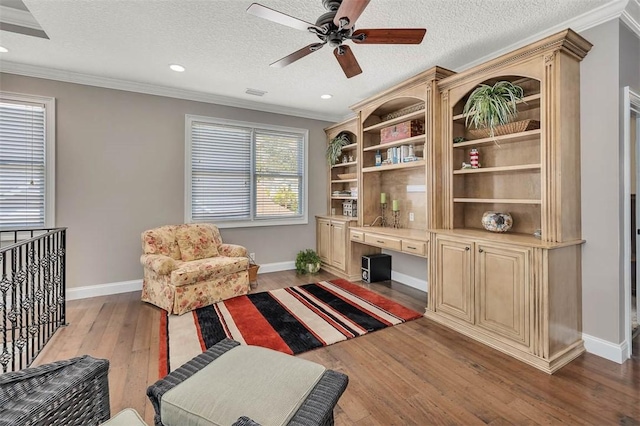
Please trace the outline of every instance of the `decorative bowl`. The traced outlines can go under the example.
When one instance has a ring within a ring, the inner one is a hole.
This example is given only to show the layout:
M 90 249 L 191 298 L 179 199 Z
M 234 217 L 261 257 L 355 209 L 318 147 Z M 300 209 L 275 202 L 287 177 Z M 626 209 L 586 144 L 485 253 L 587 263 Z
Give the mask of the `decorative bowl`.
M 513 224 L 512 216 L 508 213 L 504 213 L 491 211 L 488 211 L 483 214 L 482 219 L 482 224 L 485 229 L 492 232 L 496 232 L 501 233 L 506 232 L 510 230 Z

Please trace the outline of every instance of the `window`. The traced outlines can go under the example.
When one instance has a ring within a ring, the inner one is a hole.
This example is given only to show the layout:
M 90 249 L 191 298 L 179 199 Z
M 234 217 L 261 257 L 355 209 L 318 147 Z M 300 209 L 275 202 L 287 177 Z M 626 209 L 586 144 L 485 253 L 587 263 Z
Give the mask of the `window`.
M 186 182 L 185 217 L 187 222 L 213 222 L 221 227 L 235 227 L 298 224 L 307 224 L 307 148 L 308 130 L 186 115 Z
M 0 230 L 51 227 L 55 226 L 54 214 L 55 140 L 55 99 L 36 96 L 0 92 Z

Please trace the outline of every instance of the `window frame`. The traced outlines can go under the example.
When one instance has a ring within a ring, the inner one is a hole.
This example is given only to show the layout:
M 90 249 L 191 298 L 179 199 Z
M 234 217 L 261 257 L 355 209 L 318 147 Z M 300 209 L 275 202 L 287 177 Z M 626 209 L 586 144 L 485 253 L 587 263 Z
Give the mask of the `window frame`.
M 37 95 L 0 91 L 0 101 L 7 101 L 16 103 L 37 104 L 43 104 L 45 109 L 44 120 L 45 131 L 44 152 L 45 157 L 44 208 L 44 226 L 21 227 L 18 229 L 25 229 L 54 228 L 56 223 L 55 218 L 55 150 L 56 144 L 55 137 L 56 133 L 55 106 L 55 98 Z M 10 228 L 4 228 L 0 227 L 2 231 L 10 230 Z
M 250 176 L 250 219 L 215 221 L 215 225 L 221 228 L 236 228 L 270 226 L 301 225 L 308 225 L 308 191 L 309 181 L 308 158 L 309 130 L 284 126 L 203 116 L 197 115 L 185 114 L 185 181 L 184 214 L 185 223 L 202 223 L 211 222 L 211 220 L 193 220 L 192 215 L 192 126 L 193 122 L 208 123 L 215 125 L 224 125 L 252 128 Z M 303 151 L 302 197 L 300 201 L 302 207 L 301 214 L 295 217 L 275 218 L 269 218 L 261 219 L 256 217 L 256 196 L 255 179 L 257 174 L 255 168 L 255 137 L 254 133 L 255 129 L 263 130 L 296 133 L 301 135 L 303 139 L 302 147 Z

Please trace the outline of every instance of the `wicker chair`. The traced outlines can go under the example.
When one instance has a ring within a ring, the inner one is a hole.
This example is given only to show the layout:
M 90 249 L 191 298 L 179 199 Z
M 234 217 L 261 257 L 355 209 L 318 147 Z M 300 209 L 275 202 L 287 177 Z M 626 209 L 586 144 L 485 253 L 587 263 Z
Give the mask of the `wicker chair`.
M 110 418 L 108 379 L 109 361 L 104 359 L 97 359 L 86 355 L 81 357 L 55 362 L 37 367 L 29 368 L 0 375 L 0 425 L 97 425 L 106 421 Z
M 289 421 L 288 425 L 292 426 L 333 425 L 334 421 L 333 410 L 348 383 L 348 376 L 332 370 L 326 370 L 314 387 Z M 147 392 L 155 411 L 154 421 L 156 426 L 164 426 L 161 417 L 161 401 L 164 394 L 194 375 L 226 352 L 239 345 L 236 341 L 229 339 L 224 339 L 207 350 L 186 363 L 149 387 Z M 233 426 L 255 426 L 260 424 L 242 415 Z

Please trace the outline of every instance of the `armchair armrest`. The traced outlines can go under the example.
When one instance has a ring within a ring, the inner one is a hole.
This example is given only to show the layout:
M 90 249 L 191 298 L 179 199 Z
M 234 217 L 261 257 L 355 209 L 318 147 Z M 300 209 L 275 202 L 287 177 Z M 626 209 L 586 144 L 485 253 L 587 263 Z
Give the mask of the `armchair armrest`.
M 248 252 L 246 248 L 240 245 L 222 243 L 218 248 L 219 252 L 221 256 L 230 257 L 248 257 Z
M 143 254 L 140 259 L 141 264 L 145 267 L 153 271 L 159 275 L 166 275 L 170 273 L 177 268 L 176 261 L 172 258 L 168 256 L 157 254 Z

